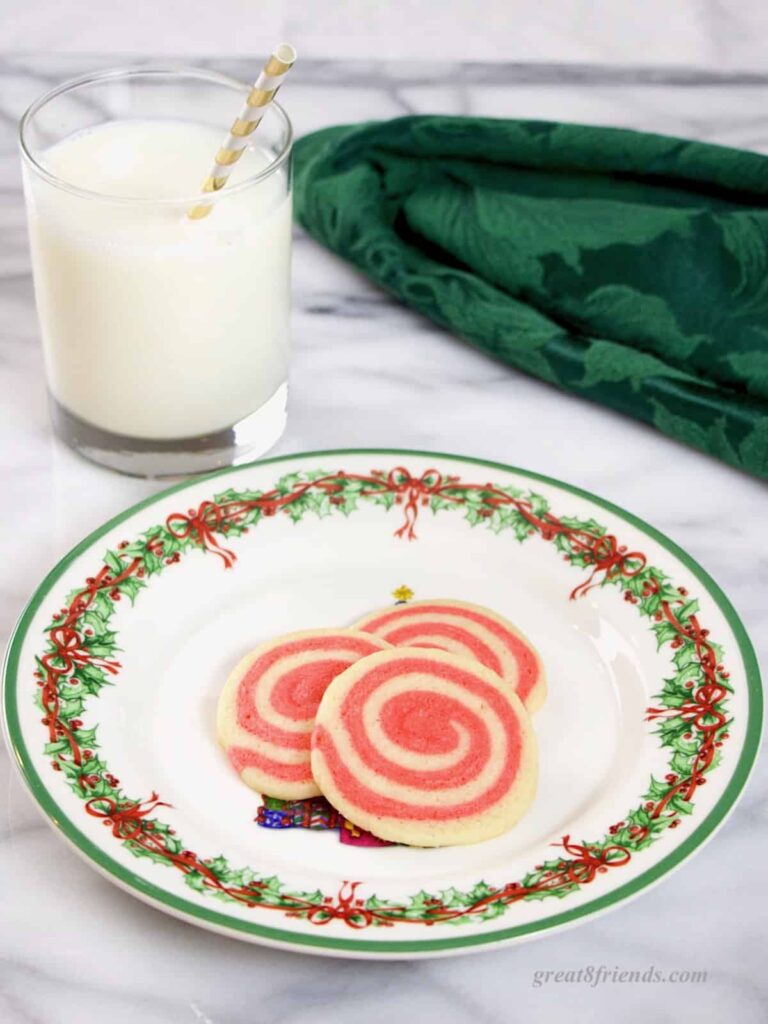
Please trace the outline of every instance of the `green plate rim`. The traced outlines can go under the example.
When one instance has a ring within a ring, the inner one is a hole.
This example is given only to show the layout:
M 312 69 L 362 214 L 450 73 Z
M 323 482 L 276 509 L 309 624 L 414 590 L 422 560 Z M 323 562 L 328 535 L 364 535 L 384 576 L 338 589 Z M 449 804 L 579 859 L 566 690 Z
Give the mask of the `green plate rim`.
M 645 890 L 679 866 L 709 839 L 733 810 L 757 759 L 762 728 L 763 698 L 760 673 L 754 649 L 739 616 L 717 583 L 690 555 L 660 531 L 620 506 L 558 479 L 496 461 L 447 453 L 412 449 L 352 448 L 299 452 L 228 467 L 175 484 L 135 504 L 96 528 L 59 561 L 34 591 L 11 634 L 3 666 L 3 704 L 6 741 L 26 786 L 47 818 L 77 850 L 119 886 L 134 893 L 157 908 L 240 938 L 245 936 L 309 952 L 321 950 L 390 955 L 458 951 L 534 936 L 614 907 Z M 734 634 L 746 672 L 748 699 L 747 724 L 743 747 L 729 783 L 712 810 L 684 841 L 639 876 L 606 894 L 540 921 L 487 932 L 436 939 L 383 941 L 354 938 L 338 938 L 321 933 L 301 934 L 251 921 L 239 920 L 187 900 L 145 880 L 96 847 L 62 810 L 48 790 L 33 765 L 21 732 L 17 700 L 17 674 L 20 655 L 32 618 L 56 582 L 76 558 L 121 522 L 175 493 L 234 472 L 244 472 L 267 465 L 309 459 L 364 455 L 447 459 L 508 472 L 555 486 L 592 502 L 614 514 L 658 542 L 689 569 L 712 597 Z

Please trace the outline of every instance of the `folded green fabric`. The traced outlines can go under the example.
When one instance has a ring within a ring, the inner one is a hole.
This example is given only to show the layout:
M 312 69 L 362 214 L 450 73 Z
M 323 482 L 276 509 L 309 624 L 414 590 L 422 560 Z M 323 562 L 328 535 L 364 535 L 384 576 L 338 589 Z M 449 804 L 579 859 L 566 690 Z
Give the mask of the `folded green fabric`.
M 298 221 L 316 238 L 408 304 L 495 357 L 555 385 L 651 423 L 665 433 L 757 475 L 768 478 L 768 157 L 753 153 L 632 131 L 542 122 L 416 115 L 387 122 L 329 128 L 300 139 L 296 148 L 296 208 Z

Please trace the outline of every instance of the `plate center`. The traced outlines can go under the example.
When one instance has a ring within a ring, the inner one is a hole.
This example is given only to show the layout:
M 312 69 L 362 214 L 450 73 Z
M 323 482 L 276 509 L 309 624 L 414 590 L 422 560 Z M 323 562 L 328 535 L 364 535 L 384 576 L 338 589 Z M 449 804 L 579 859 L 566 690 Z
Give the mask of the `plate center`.
M 414 545 L 395 541 L 380 527 L 374 532 L 351 520 L 324 523 L 311 531 L 277 529 L 273 538 L 239 540 L 237 568 L 225 573 L 216 559 L 195 554 L 152 582 L 119 629 L 125 653 L 119 686 L 100 697 L 100 740 L 130 793 L 157 791 L 173 808 L 162 813 L 188 846 L 204 857 L 224 853 L 233 866 L 250 866 L 260 873 L 318 877 L 396 881 L 408 878 L 454 881 L 485 871 L 490 878 L 528 869 L 544 848 L 568 833 L 579 836 L 606 827 L 606 803 L 623 810 L 621 791 L 637 786 L 634 777 L 646 737 L 642 724 L 651 679 L 659 677 L 651 636 L 638 635 L 630 610 L 614 598 L 568 600 L 575 574 L 537 545 L 499 545 L 499 558 L 489 564 L 486 539 L 470 531 L 461 546 L 461 568 L 445 564 L 447 536 L 431 521 L 429 535 Z M 544 654 L 550 696 L 534 722 L 540 750 L 540 782 L 533 808 L 512 832 L 476 846 L 417 851 L 403 847 L 370 850 L 340 845 L 337 835 L 298 830 L 267 831 L 255 823 L 260 798 L 239 781 L 215 741 L 215 712 L 219 692 L 233 664 L 261 641 L 291 630 L 349 624 L 366 612 L 393 603 L 392 590 L 404 582 L 420 597 L 447 597 L 476 602 L 500 611 L 523 629 Z

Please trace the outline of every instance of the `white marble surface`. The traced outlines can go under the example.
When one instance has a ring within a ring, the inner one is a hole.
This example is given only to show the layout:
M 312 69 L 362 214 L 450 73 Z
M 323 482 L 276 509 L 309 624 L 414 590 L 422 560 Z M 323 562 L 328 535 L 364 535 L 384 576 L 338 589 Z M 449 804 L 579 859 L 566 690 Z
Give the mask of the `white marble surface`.
M 457 960 L 392 964 L 330 962 L 248 946 L 187 927 L 115 890 L 63 845 L 40 817 L 2 752 L 0 756 L 0 1019 L 6 1024 L 64 1024 L 108 1020 L 113 1024 L 240 1024 L 408 1020 L 501 1024 L 520 1017 L 529 1021 L 636 1021 L 759 1022 L 768 1014 L 764 950 L 768 904 L 766 764 L 759 765 L 741 805 L 713 842 L 673 878 L 607 917 L 531 944 Z M 340 446 L 411 446 L 495 458 L 571 481 L 635 511 L 687 547 L 729 594 L 763 657 L 768 649 L 766 486 L 626 419 L 571 398 L 497 364 L 398 305 L 301 234 L 295 248 L 294 351 L 290 427 L 277 452 Z M 7 58 L 0 70 L 0 388 L 0 633 L 4 639 L 38 580 L 83 534 L 159 485 L 114 476 L 78 459 L 53 439 L 48 425 L 14 138 L 14 123 L 26 103 L 57 80 L 106 62 L 73 57 Z M 409 111 L 473 112 L 564 118 L 655 129 L 768 150 L 768 75 L 623 72 L 619 69 L 365 63 L 341 69 L 332 63 L 304 62 L 284 98 L 301 132 L 334 120 L 385 117 Z M 702 985 L 533 985 L 534 970 L 576 969 L 591 964 L 632 971 L 655 967 L 708 971 Z M 240 72 L 238 62 L 215 61 L 222 70 Z
M 610 63 L 616 65 L 656 64 L 758 70 L 768 67 L 768 7 L 763 0 L 581 0 L 482 0 L 390 0 L 386 3 L 356 0 L 261 0 L 256 7 L 251 0 L 220 0 L 213 6 L 205 0 L 133 0 L 130 4 L 106 3 L 102 0 L 24 0 L 24 4 L 2 0 L 14 14 L 4 21 L 0 42 L 0 52 L 113 53 L 151 55 L 162 53 L 199 58 L 218 53 L 252 58 L 279 38 L 289 38 L 305 59 L 383 58 L 387 59 Z

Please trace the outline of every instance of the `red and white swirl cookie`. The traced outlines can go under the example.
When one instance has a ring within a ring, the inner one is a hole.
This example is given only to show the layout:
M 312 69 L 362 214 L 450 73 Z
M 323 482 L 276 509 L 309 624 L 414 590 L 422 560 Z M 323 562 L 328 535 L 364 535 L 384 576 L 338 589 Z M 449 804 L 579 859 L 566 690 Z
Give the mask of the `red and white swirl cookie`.
M 509 830 L 529 806 L 535 793 L 537 777 L 536 745 L 528 713 L 512 688 L 492 671 L 467 658 L 435 650 L 405 648 L 373 654 L 351 666 L 331 683 L 321 700 L 312 737 L 312 772 L 326 799 L 350 821 L 382 839 L 418 846 L 441 846 L 480 842 Z
M 356 661 L 390 646 L 386 642 L 363 632 L 346 629 L 319 629 L 288 634 L 262 644 L 240 661 L 227 680 L 219 700 L 217 719 L 218 738 L 232 765 L 247 785 L 262 794 L 289 800 L 301 799 L 321 794 L 313 778 L 310 765 L 310 740 L 318 704 L 331 681 Z
M 415 601 L 375 612 L 358 621 L 353 627 L 381 637 L 395 647 L 407 646 L 439 649 L 471 658 L 490 669 L 514 686 L 518 695 L 530 712 L 538 710 L 544 702 L 546 695 L 546 680 L 540 657 L 530 641 L 506 619 L 485 607 L 457 601 L 440 599 Z

